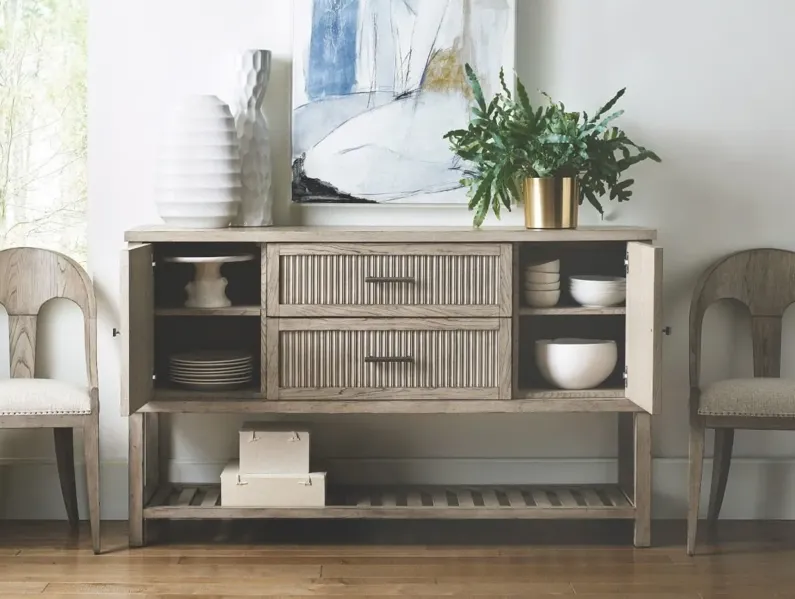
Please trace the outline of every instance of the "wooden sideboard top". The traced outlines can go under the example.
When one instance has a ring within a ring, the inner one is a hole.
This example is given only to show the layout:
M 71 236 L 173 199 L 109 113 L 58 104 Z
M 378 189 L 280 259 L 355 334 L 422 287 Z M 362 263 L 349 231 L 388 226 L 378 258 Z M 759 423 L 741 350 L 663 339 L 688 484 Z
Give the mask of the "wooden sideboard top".
M 338 243 L 353 242 L 376 243 L 488 243 L 541 242 L 628 241 L 651 241 L 657 238 L 657 230 L 639 227 L 581 227 L 575 230 L 530 230 L 520 227 L 486 227 L 479 229 L 468 227 L 346 227 L 287 226 L 256 228 L 198 229 L 181 229 L 163 225 L 137 227 L 125 233 L 126 242 L 152 243 L 165 242 L 238 242 L 261 243 Z

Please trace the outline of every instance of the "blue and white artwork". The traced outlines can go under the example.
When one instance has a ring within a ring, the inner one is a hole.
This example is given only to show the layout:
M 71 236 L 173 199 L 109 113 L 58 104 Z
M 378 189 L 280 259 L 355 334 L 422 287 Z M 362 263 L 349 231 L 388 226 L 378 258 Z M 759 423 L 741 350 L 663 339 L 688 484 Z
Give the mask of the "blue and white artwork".
M 466 202 L 466 193 L 460 184 L 463 166 L 442 136 L 449 131 L 467 126 L 472 99 L 463 66 L 470 63 L 481 80 L 487 97 L 499 89 L 499 68 L 505 68 L 507 80 L 513 80 L 515 53 L 515 0 L 295 0 L 292 145 L 293 149 L 293 200 L 297 202 L 446 204 Z

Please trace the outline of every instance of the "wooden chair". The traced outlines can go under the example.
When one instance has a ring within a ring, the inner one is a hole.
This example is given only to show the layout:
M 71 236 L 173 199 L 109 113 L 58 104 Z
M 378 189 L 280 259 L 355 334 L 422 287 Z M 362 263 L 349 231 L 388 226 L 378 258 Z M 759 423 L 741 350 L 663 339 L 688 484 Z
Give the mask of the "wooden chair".
M 773 249 L 754 249 L 735 253 L 719 261 L 703 273 L 695 288 L 690 313 L 690 458 L 687 551 L 691 556 L 695 551 L 706 427 L 715 429 L 713 469 L 707 521 L 714 526 L 719 516 L 725 492 L 731 459 L 735 429 L 780 429 L 795 430 L 795 380 L 780 380 L 782 317 L 787 307 L 795 301 L 795 252 Z M 748 308 L 752 321 L 753 378 L 722 380 L 701 388 L 700 377 L 702 330 L 704 314 L 710 305 L 722 299 L 738 300 Z
M 73 438 L 73 428 L 83 429 L 92 542 L 95 553 L 100 553 L 99 441 L 99 410 L 96 341 L 96 303 L 92 284 L 86 272 L 72 259 L 51 251 L 29 248 L 17 248 L 0 251 L 0 302 L 8 312 L 10 345 L 10 380 L 0 381 L 0 428 L 53 428 L 60 483 L 70 525 L 76 527 L 79 519 L 76 491 Z M 49 379 L 36 378 L 35 357 L 37 316 L 45 302 L 56 298 L 65 298 L 77 304 L 83 312 L 88 389 Z

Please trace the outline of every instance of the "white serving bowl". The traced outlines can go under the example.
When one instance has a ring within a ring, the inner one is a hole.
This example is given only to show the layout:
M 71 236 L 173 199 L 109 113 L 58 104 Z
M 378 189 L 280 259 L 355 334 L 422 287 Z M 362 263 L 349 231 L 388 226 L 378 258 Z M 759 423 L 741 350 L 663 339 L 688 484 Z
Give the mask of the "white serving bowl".
M 526 271 L 553 273 L 559 273 L 560 269 L 560 260 L 558 259 L 550 261 L 544 259 L 540 260 L 531 260 L 526 266 Z
M 554 282 L 552 283 L 526 283 L 524 287 L 525 291 L 554 291 L 560 289 L 560 282 Z
M 555 290 L 525 290 L 525 299 L 528 306 L 538 308 L 546 308 L 555 306 L 559 302 L 561 293 L 559 289 Z
M 525 283 L 559 283 L 561 274 L 553 272 L 544 272 L 527 270 L 524 275 L 524 279 Z
M 573 284 L 591 287 L 605 287 L 626 286 L 626 277 L 619 277 L 595 275 L 577 275 L 570 277 L 570 282 Z
M 626 279 L 619 277 L 591 276 L 572 276 L 570 280 L 570 292 L 574 300 L 586 307 L 609 307 L 618 305 L 626 301 Z
M 565 338 L 550 340 L 537 340 L 535 346 L 535 358 L 537 367 L 545 380 L 556 387 L 569 390 L 593 389 L 603 383 L 615 370 L 618 355 L 616 342 L 611 340 L 596 340 Z

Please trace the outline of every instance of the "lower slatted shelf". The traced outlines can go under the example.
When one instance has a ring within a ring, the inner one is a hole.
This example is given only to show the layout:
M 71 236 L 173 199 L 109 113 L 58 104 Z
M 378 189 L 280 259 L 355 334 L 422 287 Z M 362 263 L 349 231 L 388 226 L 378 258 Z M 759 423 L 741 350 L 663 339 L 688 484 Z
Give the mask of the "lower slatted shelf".
M 423 519 L 516 519 L 553 518 L 630 519 L 635 517 L 635 507 L 618 485 L 498 486 L 466 486 L 338 487 L 328 489 L 326 506 L 318 508 L 256 508 L 222 507 L 219 485 L 168 484 L 157 489 L 144 510 L 144 517 L 148 519 L 225 519 L 248 518 L 338 518 L 361 519 L 384 518 Z

